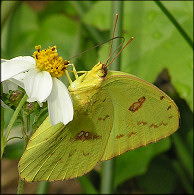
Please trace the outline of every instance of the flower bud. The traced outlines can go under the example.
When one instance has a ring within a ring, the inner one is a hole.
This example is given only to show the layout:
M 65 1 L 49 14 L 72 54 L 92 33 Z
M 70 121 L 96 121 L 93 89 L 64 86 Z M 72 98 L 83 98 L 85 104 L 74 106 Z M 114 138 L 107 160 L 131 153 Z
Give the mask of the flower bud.
M 30 114 L 36 110 L 39 106 L 37 102 L 26 102 L 23 108 L 24 108 L 24 111 L 28 114 Z
M 10 94 L 9 99 L 10 103 L 14 105 L 15 106 L 17 106 L 24 95 L 23 91 L 19 90 L 15 90 L 17 91 L 14 91 Z

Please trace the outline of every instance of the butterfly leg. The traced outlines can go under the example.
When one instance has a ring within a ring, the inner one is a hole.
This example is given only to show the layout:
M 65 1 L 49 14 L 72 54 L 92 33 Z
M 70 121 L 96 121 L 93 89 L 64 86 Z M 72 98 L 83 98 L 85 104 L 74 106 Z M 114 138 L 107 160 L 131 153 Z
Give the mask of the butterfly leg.
M 69 84 L 72 84 L 72 81 L 70 77 L 67 69 L 66 68 L 65 73 L 69 82 Z
M 71 72 L 73 72 L 76 79 L 78 78 L 78 75 L 76 70 L 74 64 L 68 64 L 68 66 L 72 66 L 73 71 Z
M 69 72 L 73 72 L 76 79 L 78 78 L 78 75 L 76 70 L 74 64 L 69 64 L 66 66 L 72 66 L 73 71 L 66 69 L 65 72 L 68 80 L 71 85 L 72 81 L 69 75 Z
M 76 73 L 87 73 L 89 71 L 79 71 Z

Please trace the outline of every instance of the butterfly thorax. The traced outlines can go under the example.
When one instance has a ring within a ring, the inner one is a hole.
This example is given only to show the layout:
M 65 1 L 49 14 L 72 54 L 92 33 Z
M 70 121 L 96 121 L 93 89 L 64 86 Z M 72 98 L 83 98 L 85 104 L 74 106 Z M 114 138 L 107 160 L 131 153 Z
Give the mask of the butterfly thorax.
M 83 106 L 88 103 L 89 103 L 92 97 L 97 91 L 101 85 L 104 79 L 107 74 L 107 67 L 100 62 L 98 64 L 94 66 L 91 70 L 78 77 L 68 88 L 72 98 L 75 106 Z

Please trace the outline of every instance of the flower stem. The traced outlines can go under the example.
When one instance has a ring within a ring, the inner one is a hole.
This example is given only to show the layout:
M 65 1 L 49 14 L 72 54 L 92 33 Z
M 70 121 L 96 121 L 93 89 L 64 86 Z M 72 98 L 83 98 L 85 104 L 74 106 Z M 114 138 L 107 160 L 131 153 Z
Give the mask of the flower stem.
M 23 194 L 24 186 L 24 182 L 19 176 L 18 186 L 17 190 L 17 194 Z
M 104 162 L 103 162 L 101 180 L 101 194 L 112 194 L 114 189 L 114 178 L 115 164 L 115 160 L 114 158 L 108 161 Z
M 49 190 L 50 183 L 46 181 L 41 181 L 43 182 L 38 183 L 38 187 L 36 191 L 36 194 L 48 194 L 48 190 Z
M 24 111 L 23 116 L 23 122 L 21 126 L 22 126 L 21 129 L 22 127 L 22 131 L 24 143 L 24 145 L 23 149 L 24 151 L 28 143 L 29 139 L 29 137 L 27 135 L 27 131 L 29 130 L 30 126 L 30 115 L 25 113 Z M 19 175 L 18 187 L 17 190 L 17 194 L 23 194 L 24 186 L 24 182 Z
M 21 100 L 14 113 L 11 119 L 9 124 L 8 125 L 6 134 L 4 138 L 4 143 L 3 147 L 1 151 L 1 158 L 2 158 L 5 146 L 6 146 L 7 140 L 9 135 L 14 123 L 17 118 L 20 111 L 22 107 L 26 101 L 28 97 L 26 94 L 25 94 Z
M 101 181 L 101 194 L 109 194 L 113 193 L 114 189 L 114 183 L 115 165 L 115 158 L 112 159 L 108 161 L 104 162 L 103 163 Z M 123 1 L 112 1 L 112 26 L 113 26 L 115 19 L 115 15 L 117 14 L 119 15 L 118 20 L 117 28 L 115 30 L 115 36 L 121 36 L 122 32 L 122 28 L 123 12 Z M 120 68 L 121 55 L 117 57 L 117 58 L 111 65 L 111 69 L 114 70 L 120 70 L 121 66 Z M 118 40 L 114 40 L 112 47 L 112 51 L 114 51 L 119 47 L 120 43 Z M 112 33 L 111 31 L 111 35 L 112 37 Z
M 80 183 L 83 189 L 85 194 L 99 194 L 95 187 L 92 183 L 91 180 L 86 176 L 88 175 L 84 175 L 84 176 L 78 178 L 78 180 Z
M 4 150 L 4 146 L 5 146 L 3 134 L 4 124 L 4 108 L 1 108 L 1 154 L 3 154 Z
M 113 1 L 112 4 L 112 21 L 111 19 L 112 23 L 112 28 L 111 35 L 112 37 L 112 32 L 114 27 L 113 27 L 115 20 L 115 15 L 118 14 L 118 17 L 117 26 L 115 30 L 115 34 L 114 37 L 118 36 L 122 36 L 123 19 L 123 3 L 125 2 L 119 1 Z M 111 67 L 112 70 L 117 70 L 118 72 L 121 68 L 121 55 L 120 55 L 112 62 Z M 115 39 L 112 46 L 112 52 L 113 52 L 117 49 L 118 49 L 119 46 L 121 42 L 120 41 L 122 40 L 118 39 Z

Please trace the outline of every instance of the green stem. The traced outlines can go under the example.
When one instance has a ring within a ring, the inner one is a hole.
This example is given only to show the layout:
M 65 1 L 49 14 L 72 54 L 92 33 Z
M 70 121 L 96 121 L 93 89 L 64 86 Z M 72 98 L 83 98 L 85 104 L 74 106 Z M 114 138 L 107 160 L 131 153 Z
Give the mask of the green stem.
M 97 190 L 96 189 L 92 183 L 87 176 L 88 175 L 84 175 L 84 176 L 78 178 L 79 181 L 81 185 L 84 190 L 84 193 L 87 194 L 98 194 Z
M 155 2 L 163 12 L 173 24 L 175 27 L 184 38 L 191 47 L 192 49 L 193 47 L 193 42 L 191 38 L 190 38 L 186 32 L 177 21 L 173 16 L 161 2 L 157 0 L 157 1 L 155 0 Z
M 4 109 L 1 105 L 1 155 L 3 153 L 4 147 L 4 139 L 3 135 L 4 127 Z M 1 96 L 3 94 L 3 90 L 2 83 L 1 84 Z
M 37 194 L 48 194 L 48 190 L 50 185 L 50 183 L 46 181 L 45 181 L 38 183 L 38 187 L 36 193 Z
M 112 4 L 112 30 L 110 34 L 111 34 L 112 37 L 113 26 L 115 21 L 115 15 L 118 14 L 118 17 L 117 26 L 115 30 L 115 34 L 114 37 L 118 36 L 122 36 L 123 19 L 123 2 L 121 1 L 113 1 Z M 112 70 L 121 70 L 121 53 L 112 63 L 111 66 L 110 64 Z M 112 51 L 114 52 L 117 48 L 118 50 L 119 44 L 120 46 L 121 40 L 119 39 L 115 39 L 113 42 Z
M 17 194 L 23 194 L 24 184 L 24 182 L 20 177 L 19 175 L 18 187 L 17 190 Z
M 29 135 L 30 125 L 30 115 L 25 113 L 24 111 L 23 116 L 23 126 L 22 130 L 24 143 L 24 151 L 26 147 L 29 139 Z
M 103 163 L 102 168 L 102 172 L 101 189 L 101 194 L 108 194 L 113 193 L 114 187 L 115 162 L 115 158 L 112 159 Z M 112 4 L 112 29 L 114 28 L 113 26 L 115 19 L 115 15 L 118 14 L 118 20 L 117 27 L 115 31 L 115 36 L 121 36 L 122 34 L 122 30 L 123 12 L 123 1 L 113 1 Z M 120 70 L 121 55 L 119 55 L 111 65 L 111 69 L 116 70 Z M 113 52 L 119 47 L 120 43 L 118 39 L 115 39 L 113 43 L 112 50 Z M 111 37 L 112 35 L 112 30 L 111 32 Z
M 4 138 L 4 143 L 3 147 L 1 151 L 1 158 L 3 155 L 4 149 L 6 145 L 8 137 L 15 121 L 17 118 L 20 111 L 22 107 L 26 101 L 28 97 L 26 94 L 25 94 L 21 100 L 14 113 L 11 119 L 9 124 L 8 125 L 6 134 Z
M 24 144 L 23 151 L 25 151 L 25 149 L 28 143 L 29 139 L 29 137 L 27 135 L 27 131 L 29 130 L 30 126 L 30 119 L 29 121 L 30 115 L 27 115 L 24 111 L 23 116 L 23 121 L 21 126 L 23 135 Z M 17 194 L 23 194 L 24 188 L 24 182 L 19 175 L 18 187 L 17 190 Z M 23 100 L 22 98 L 21 102 Z M 25 104 L 25 101 L 24 102 Z
M 114 189 L 114 178 L 115 174 L 114 176 L 115 171 L 114 173 L 115 167 L 115 158 L 112 159 L 108 161 L 104 162 L 103 161 L 102 167 L 101 184 L 101 194 L 112 194 Z

